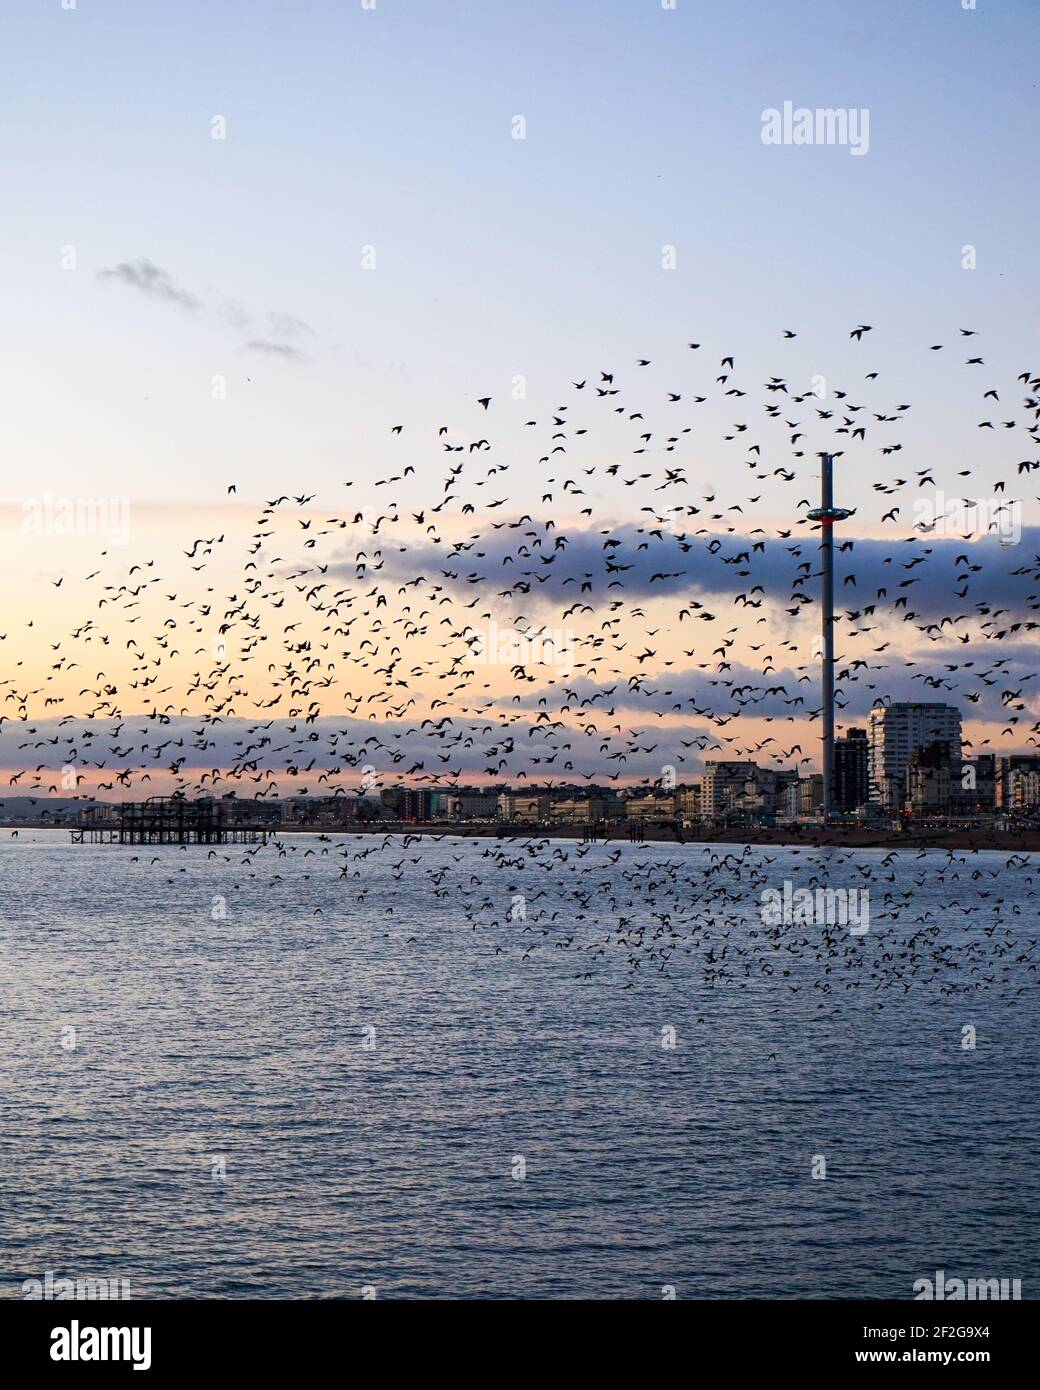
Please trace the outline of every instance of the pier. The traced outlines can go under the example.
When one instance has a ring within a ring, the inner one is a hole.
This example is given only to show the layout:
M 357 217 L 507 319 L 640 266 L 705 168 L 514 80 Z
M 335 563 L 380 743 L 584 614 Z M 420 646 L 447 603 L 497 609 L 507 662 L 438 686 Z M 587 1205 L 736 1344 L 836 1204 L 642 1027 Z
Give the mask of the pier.
M 187 844 L 208 845 L 266 843 L 271 827 L 258 824 L 250 825 L 228 820 L 224 803 L 216 799 L 189 800 L 183 797 L 151 797 L 142 802 L 122 802 L 114 816 L 105 808 L 92 807 L 80 825 L 69 829 L 72 843 L 136 845 Z

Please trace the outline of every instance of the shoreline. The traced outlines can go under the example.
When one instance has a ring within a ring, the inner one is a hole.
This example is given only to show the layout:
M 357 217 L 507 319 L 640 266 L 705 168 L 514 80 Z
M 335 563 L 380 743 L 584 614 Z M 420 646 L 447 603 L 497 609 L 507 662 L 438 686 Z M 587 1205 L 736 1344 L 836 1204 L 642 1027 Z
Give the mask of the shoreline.
M 659 843 L 664 844 L 736 845 L 860 849 L 917 849 L 986 850 L 1040 854 L 1040 828 L 1015 830 L 921 827 L 903 831 L 860 828 L 784 827 L 754 827 L 715 829 L 691 827 L 678 837 L 673 825 L 642 825 L 640 838 L 632 838 L 629 826 L 609 826 L 596 831 L 594 843 L 615 845 Z M 352 836 L 426 837 L 477 840 L 538 840 L 561 839 L 589 842 L 589 828 L 583 825 L 462 824 L 434 822 L 378 823 L 336 826 L 283 826 L 257 827 L 269 839 L 302 834 L 335 839 Z M 43 824 L 0 825 L 0 831 L 62 830 L 68 833 L 78 828 L 73 825 Z
M 799 831 L 790 827 L 771 827 L 710 830 L 692 828 L 679 838 L 671 826 L 645 826 L 642 839 L 631 840 L 627 827 L 611 827 L 596 835 L 595 843 L 620 845 L 641 843 L 834 847 L 852 849 L 988 849 L 1002 851 L 1040 852 L 1040 830 L 1005 831 L 954 829 L 947 831 L 931 828 L 908 832 L 859 829 L 841 830 L 806 827 Z M 397 836 L 432 836 L 468 839 L 566 839 L 586 842 L 588 832 L 584 826 L 475 826 L 466 828 L 427 823 L 362 828 L 302 828 L 304 833 L 345 834 L 389 834 Z

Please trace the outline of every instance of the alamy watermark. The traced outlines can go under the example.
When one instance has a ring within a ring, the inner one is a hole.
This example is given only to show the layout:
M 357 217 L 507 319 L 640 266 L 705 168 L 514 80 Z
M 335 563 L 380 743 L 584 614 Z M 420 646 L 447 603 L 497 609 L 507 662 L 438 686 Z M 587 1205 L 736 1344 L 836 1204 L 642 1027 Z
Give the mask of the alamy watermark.
M 129 543 L 130 515 L 130 500 L 126 498 L 109 498 L 61 497 L 49 490 L 40 498 L 30 498 L 23 502 L 23 532 L 28 535 L 81 536 L 103 535 L 108 537 L 113 545 L 124 546 Z
M 78 1277 L 74 1279 L 57 1276 L 48 1269 L 43 1279 L 29 1278 L 22 1282 L 23 1295 L 27 1301 L 100 1300 L 128 1300 L 130 1296 L 128 1278 L 116 1278 Z
M 151 1352 L 151 1328 L 138 1326 L 109 1326 L 97 1327 L 81 1324 L 78 1319 L 72 1319 L 68 1327 L 58 1326 L 51 1330 L 50 1360 L 57 1362 L 131 1362 L 133 1371 L 150 1369 L 152 1361 Z
M 848 147 L 851 154 L 859 156 L 869 153 L 869 108 L 815 108 L 795 107 L 792 101 L 786 100 L 781 108 L 766 108 L 761 114 L 762 127 L 761 138 L 765 145 L 836 145 Z
M 923 533 L 957 537 L 967 540 L 995 533 L 1001 545 L 1008 546 L 1020 542 L 1022 531 L 1022 503 L 1016 499 L 1003 500 L 995 497 L 978 499 L 948 498 L 939 490 L 931 497 L 917 498 L 913 504 L 915 527 Z
M 471 652 L 480 664 L 506 666 L 511 669 L 544 666 L 552 667 L 562 675 L 572 675 L 575 664 L 575 633 L 569 629 L 541 629 L 524 631 L 514 627 L 500 628 L 493 619 L 485 631 L 477 632 L 470 641 Z
M 915 1301 L 1017 1301 L 1021 1299 L 1021 1280 L 1004 1278 L 972 1278 L 965 1280 L 947 1277 L 944 1270 L 936 1270 L 934 1279 L 922 1277 L 914 1281 Z
M 819 925 L 847 927 L 851 935 L 865 935 L 869 929 L 869 889 L 819 888 L 796 888 L 789 880 L 785 880 L 782 890 L 770 888 L 762 890 L 761 919 L 764 925 Z

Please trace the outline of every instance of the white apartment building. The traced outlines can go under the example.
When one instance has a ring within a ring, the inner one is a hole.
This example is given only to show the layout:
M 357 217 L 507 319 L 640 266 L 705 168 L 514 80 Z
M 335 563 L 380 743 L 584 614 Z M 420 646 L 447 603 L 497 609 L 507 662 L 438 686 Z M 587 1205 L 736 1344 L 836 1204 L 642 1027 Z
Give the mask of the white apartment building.
M 961 714 L 955 707 L 937 702 L 901 702 L 873 707 L 868 719 L 869 775 L 871 794 L 887 811 L 898 811 L 904 803 L 907 766 L 914 752 L 936 742 L 948 743 L 952 760 L 959 760 L 961 753 Z

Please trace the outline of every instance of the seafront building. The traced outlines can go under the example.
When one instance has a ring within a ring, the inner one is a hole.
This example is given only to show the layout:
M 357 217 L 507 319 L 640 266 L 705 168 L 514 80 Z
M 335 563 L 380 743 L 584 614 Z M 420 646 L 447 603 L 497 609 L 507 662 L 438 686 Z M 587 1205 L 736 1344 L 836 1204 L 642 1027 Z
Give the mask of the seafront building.
M 630 796 L 621 803 L 627 819 L 660 823 L 675 820 L 677 813 L 677 797 L 673 794 L 658 794 L 652 792 L 648 794 Z
M 542 823 L 548 820 L 551 801 L 549 792 L 518 792 L 508 791 L 499 794 L 498 803 L 499 819 L 509 822 L 519 822 Z
M 913 754 L 935 743 L 947 744 L 951 757 L 959 757 L 962 743 L 960 710 L 944 703 L 918 702 L 899 702 L 885 705 L 877 705 L 871 710 L 868 721 L 869 771 L 870 797 L 888 812 L 897 813 L 903 808 L 906 794 L 906 774 Z
M 846 735 L 835 740 L 834 753 L 834 807 L 837 812 L 849 813 L 867 805 L 870 799 L 869 754 L 869 742 L 866 729 L 851 727 Z
M 910 757 L 906 772 L 906 804 L 915 815 L 937 815 L 948 814 L 950 806 L 953 771 L 951 764 L 949 744 L 944 742 L 934 742 L 923 748 L 915 749 Z
M 495 820 L 498 812 L 498 791 L 474 789 L 463 789 L 458 792 L 458 813 L 461 820 Z
M 1040 769 L 1016 769 L 1010 775 L 1009 809 L 1014 812 L 1023 813 L 1035 813 L 1040 807 Z
M 718 820 L 724 818 L 726 813 L 736 808 L 750 777 L 757 775 L 760 770 L 755 762 L 741 761 L 706 762 L 701 778 L 701 813 L 704 820 Z
M 1040 805 L 1040 800 L 1030 794 L 1029 788 L 1036 784 L 1029 782 L 1029 773 L 1040 773 L 1040 755 L 998 755 L 995 760 L 995 803 L 998 810 L 1003 811 L 1030 809 Z

